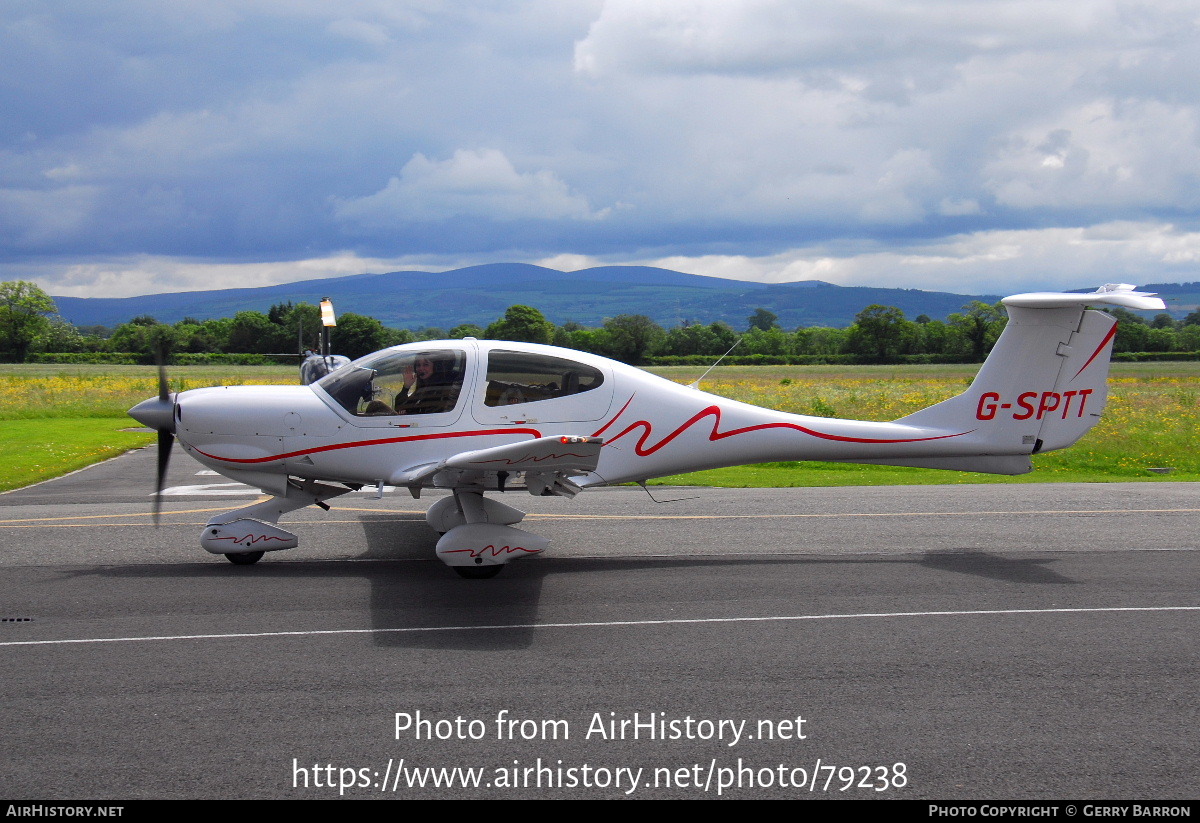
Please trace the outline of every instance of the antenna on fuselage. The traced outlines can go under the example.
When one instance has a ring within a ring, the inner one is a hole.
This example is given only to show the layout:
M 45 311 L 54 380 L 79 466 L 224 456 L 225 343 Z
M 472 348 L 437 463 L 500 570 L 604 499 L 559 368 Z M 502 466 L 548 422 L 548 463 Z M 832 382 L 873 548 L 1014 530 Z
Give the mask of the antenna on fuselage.
M 705 377 L 724 359 L 732 352 L 741 341 L 742 337 L 739 337 L 729 349 L 720 357 L 698 378 L 693 382 L 687 385 L 688 388 L 699 390 L 700 384 Z
M 665 500 L 659 500 L 655 498 L 648 488 L 646 480 L 638 480 L 640 481 L 635 481 L 647 494 L 653 502 L 662 504 L 665 503 L 677 502 L 695 499 L 699 499 L 699 496 L 688 497 Z

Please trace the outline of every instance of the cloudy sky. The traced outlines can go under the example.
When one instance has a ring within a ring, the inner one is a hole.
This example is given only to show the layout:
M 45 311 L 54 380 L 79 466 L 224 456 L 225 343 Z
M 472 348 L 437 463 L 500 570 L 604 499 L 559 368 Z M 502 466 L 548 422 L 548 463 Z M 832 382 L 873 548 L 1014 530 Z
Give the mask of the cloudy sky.
M 915 0 L 843 0 L 833 3 L 757 0 L 478 0 L 170 0 L 0 0 L 0 279 L 30 279 L 57 295 L 112 296 L 248 285 L 407 268 L 439 271 L 477 263 L 519 261 L 572 270 L 600 264 L 652 264 L 693 273 L 763 281 L 804 280 L 992 293 L 1095 285 L 1200 280 L 1200 7 L 1192 0 Z

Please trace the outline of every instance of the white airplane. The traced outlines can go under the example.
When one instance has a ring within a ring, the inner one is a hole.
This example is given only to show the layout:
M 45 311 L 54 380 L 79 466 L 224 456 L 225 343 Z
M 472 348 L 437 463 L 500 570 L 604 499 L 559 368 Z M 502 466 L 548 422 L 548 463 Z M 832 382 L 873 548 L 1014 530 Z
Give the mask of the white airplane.
M 719 397 L 599 356 L 536 344 L 466 339 L 401 345 L 371 354 L 307 386 L 241 386 L 197 389 L 170 395 L 160 371 L 160 395 L 131 408 L 129 415 L 159 432 L 158 490 L 162 489 L 170 449 L 175 436 L 193 458 L 231 479 L 262 489 L 271 498 L 211 518 L 200 537 L 203 548 L 239 564 L 255 564 L 266 552 L 296 547 L 298 538 L 277 525 L 281 515 L 365 487 L 405 487 L 415 499 L 427 488 L 451 490 L 428 509 L 426 520 L 439 534 L 436 556 L 464 577 L 491 577 L 513 559 L 543 552 L 549 540 L 514 527 L 525 513 L 484 494 L 511 492 L 572 497 L 587 487 L 616 484 L 718 467 L 782 460 L 812 460 L 922 467 L 1014 475 L 1031 471 L 1031 455 L 1072 445 L 1096 423 L 1107 401 L 1106 381 L 1116 321 L 1106 313 L 1085 309 L 1092 304 L 1144 310 L 1164 309 L 1163 301 L 1121 283 L 1089 293 L 1032 293 L 1004 299 L 1011 320 L 967 392 L 892 422 L 843 420 L 782 413 Z

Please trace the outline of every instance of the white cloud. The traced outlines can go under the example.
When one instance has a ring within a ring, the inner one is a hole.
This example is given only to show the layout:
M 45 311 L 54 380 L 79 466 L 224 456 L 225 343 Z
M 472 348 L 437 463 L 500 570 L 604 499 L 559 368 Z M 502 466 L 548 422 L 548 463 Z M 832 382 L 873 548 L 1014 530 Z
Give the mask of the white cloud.
M 546 257 L 527 257 L 524 261 L 565 272 L 608 265 L 644 265 L 721 278 L 772 283 L 817 280 L 848 286 L 883 286 L 979 294 L 998 294 L 1088 287 L 1108 282 L 1179 282 L 1200 279 L 1200 233 L 1162 223 L 1116 222 L 1085 228 L 981 231 L 896 247 L 868 240 L 807 245 L 767 254 L 605 256 L 567 253 Z M 53 295 L 118 297 L 167 292 L 265 286 L 302 280 L 401 270 L 444 271 L 496 260 L 489 255 L 414 255 L 391 258 L 370 258 L 344 252 L 324 257 L 284 262 L 246 263 L 181 259 L 147 255 L 85 263 L 0 263 L 0 280 L 32 279 Z
M 1184 56 L 1200 45 L 1200 17 L 1188 3 L 1170 2 L 1133 6 L 1102 0 L 1065 4 L 1009 0 L 956 4 L 873 0 L 828 4 L 725 0 L 610 0 L 575 49 L 574 68 L 593 91 L 622 98 L 615 130 L 640 149 L 629 161 L 629 177 L 643 184 L 639 213 L 655 211 L 688 221 L 705 216 L 740 221 L 844 221 L 850 225 L 920 225 L 930 218 L 1023 213 L 1035 225 L 1046 212 L 1080 211 L 1093 219 L 1119 219 L 1126 208 L 1194 208 L 1200 164 L 1196 126 L 1200 67 Z M 1038 150 L 1055 133 L 1067 133 L 1071 142 L 1055 153 Z M 925 169 L 896 169 L 897 160 L 920 157 Z
M 571 272 L 603 265 L 606 265 L 598 259 L 587 255 L 565 253 L 531 261 L 533 264 L 565 272 Z
M 949 4 L 937 0 L 897 3 L 887 0 L 853 0 L 832 4 L 781 2 L 777 0 L 608 0 L 586 36 L 575 44 L 574 69 L 595 78 L 612 73 L 702 73 L 759 74 L 770 71 L 797 74 L 816 84 L 837 85 L 862 93 L 881 92 L 889 86 L 897 93 L 941 86 L 953 78 L 955 65 L 973 56 L 1066 47 L 1093 41 L 1101 32 L 1106 43 L 1121 38 L 1121 11 L 1110 0 L 1083 0 L 1068 4 L 1015 0 Z
M 818 280 L 845 286 L 882 286 L 962 293 L 1015 293 L 1023 291 L 1072 289 L 1116 281 L 1139 282 L 1175 282 L 1197 279 L 1200 262 L 1200 232 L 1180 229 L 1169 224 L 1117 222 L 1086 228 L 984 231 L 939 239 L 900 248 L 884 248 L 878 242 L 864 241 L 802 247 L 766 255 L 718 255 L 650 257 L 621 261 L 722 278 L 771 283 Z M 615 263 L 600 257 L 565 256 L 535 261 L 548 267 L 579 269 Z
M 392 177 L 382 190 L 362 198 L 336 200 L 335 212 L 339 220 L 374 229 L 408 221 L 432 221 L 461 216 L 472 216 L 507 222 L 516 220 L 601 219 L 609 210 L 593 211 L 585 198 L 570 191 L 567 185 L 548 169 L 519 173 L 504 153 L 492 148 L 476 151 L 459 149 L 449 159 L 440 161 L 418 154 L 406 163 L 398 177 Z
M 1100 275 L 1112 262 L 1103 256 L 1056 257 L 1071 233 L 1177 221 L 1181 229 L 1157 233 L 1169 251 L 1155 258 L 1146 229 L 1118 241 L 1116 264 L 1157 280 L 1195 278 L 1185 229 L 1200 221 L 1200 17 L 1193 1 L 1043 0 L 793 2 L 789 0 L 607 0 L 453 4 L 430 1 L 188 0 L 166 4 L 113 0 L 109 3 L 0 7 L 0 73 L 23 80 L 4 89 L 0 125 L 0 266 L 99 266 L 117 280 L 95 280 L 99 290 L 135 282 L 106 261 L 278 261 L 332 258 L 347 247 L 362 259 L 421 258 L 435 268 L 496 260 L 585 259 L 632 263 L 671 257 L 772 278 L 785 271 L 819 278 L 904 275 L 953 287 L 962 274 L 1024 277 L 1023 268 Z M 979 255 L 952 253 L 967 237 Z M 1081 248 L 1101 248 L 1093 235 Z
M 1094 208 L 1098 206 L 1195 206 L 1200 203 L 1200 132 L 1196 109 L 1153 101 L 1102 101 L 1093 101 L 1061 113 L 1055 122 L 1029 127 L 1002 140 L 1002 146 L 983 167 L 988 186 L 1000 204 L 1024 209 L 1045 208 Z
M 259 263 L 241 263 L 203 260 L 189 260 L 146 255 L 84 263 L 0 264 L 0 279 L 31 279 L 53 296 L 100 297 L 124 297 L 160 293 L 260 287 L 305 280 L 402 270 L 440 271 L 447 266 L 465 265 L 472 261 L 453 262 L 444 258 L 437 261 L 418 256 L 392 259 L 364 258 L 348 252 L 321 258 Z

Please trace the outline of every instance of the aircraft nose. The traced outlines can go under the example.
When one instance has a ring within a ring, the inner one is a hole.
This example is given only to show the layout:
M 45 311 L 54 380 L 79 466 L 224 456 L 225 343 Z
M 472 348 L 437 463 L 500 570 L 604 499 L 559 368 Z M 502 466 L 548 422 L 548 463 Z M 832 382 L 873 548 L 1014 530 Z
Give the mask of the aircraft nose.
M 166 398 L 152 397 L 136 405 L 127 412 L 130 416 L 147 427 L 160 431 L 175 432 L 174 410 L 175 406 L 173 398 Z

